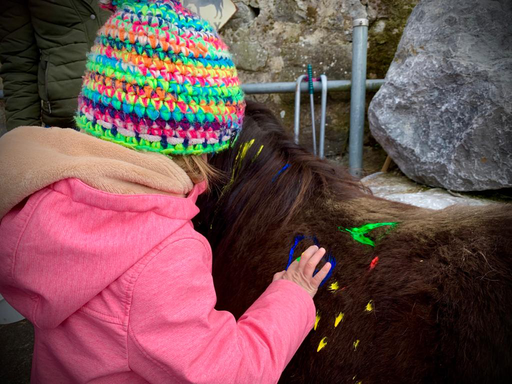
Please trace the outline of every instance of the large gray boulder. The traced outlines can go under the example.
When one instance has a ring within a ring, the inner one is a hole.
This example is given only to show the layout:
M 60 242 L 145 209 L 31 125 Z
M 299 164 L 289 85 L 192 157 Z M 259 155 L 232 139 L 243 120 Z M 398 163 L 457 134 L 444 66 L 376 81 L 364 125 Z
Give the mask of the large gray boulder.
M 403 34 L 396 55 L 386 76 L 386 82 L 371 102 L 369 110 L 370 129 L 373 135 L 406 175 L 417 182 L 459 191 L 474 191 L 512 187 L 512 0 L 423 0 L 413 10 Z

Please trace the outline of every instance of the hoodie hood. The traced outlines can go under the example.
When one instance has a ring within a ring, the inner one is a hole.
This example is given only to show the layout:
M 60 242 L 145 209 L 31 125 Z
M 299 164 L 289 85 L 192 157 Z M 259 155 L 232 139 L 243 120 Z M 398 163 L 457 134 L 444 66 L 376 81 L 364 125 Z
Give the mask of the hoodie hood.
M 18 127 L 0 138 L 0 178 L 3 182 L 0 187 L 0 218 L 22 200 L 39 190 L 60 180 L 68 178 L 77 178 L 94 188 L 112 193 L 125 194 L 167 194 L 184 196 L 192 190 L 193 184 L 186 172 L 166 156 L 161 154 L 140 152 L 69 129 L 33 127 Z
M 13 307 L 39 328 L 53 329 L 99 294 L 163 241 L 182 227 L 192 225 L 190 221 L 199 211 L 195 203 L 198 195 L 205 190 L 205 182 L 194 186 L 184 171 L 164 155 L 140 153 L 70 130 L 24 127 L 10 132 L 0 139 L 0 162 L 8 161 L 9 167 L 3 166 L 0 175 L 2 181 L 1 194 L 2 210 L 9 210 L 0 221 L 0 292 Z M 83 144 L 77 147 L 75 139 Z M 114 153 L 120 153 L 120 157 L 113 157 Z

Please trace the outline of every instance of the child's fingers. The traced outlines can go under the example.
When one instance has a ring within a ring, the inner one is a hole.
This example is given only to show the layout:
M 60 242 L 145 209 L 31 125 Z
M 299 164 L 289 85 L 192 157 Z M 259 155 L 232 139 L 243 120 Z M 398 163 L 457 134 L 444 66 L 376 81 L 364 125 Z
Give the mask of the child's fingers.
M 283 276 L 286 272 L 286 270 L 279 272 L 274 274 L 272 282 L 276 281 L 282 279 Z
M 297 258 L 288 266 L 287 271 L 294 271 L 299 269 L 299 264 L 300 260 L 298 260 L 299 258 Z M 302 257 L 300 258 L 301 260 L 302 258 Z
M 329 272 L 331 268 L 331 263 L 329 262 L 327 262 L 317 274 L 313 277 L 312 282 L 316 289 L 317 288 L 318 288 L 321 283 L 327 275 Z
M 304 267 L 304 274 L 307 278 L 311 278 L 318 264 L 326 253 L 326 251 L 324 248 L 320 248 L 310 257 L 307 263 Z
M 301 255 L 300 260 L 298 265 L 299 269 L 299 270 L 303 270 L 305 266 L 308 262 L 311 257 L 317 252 L 319 248 L 315 245 L 308 247 Z

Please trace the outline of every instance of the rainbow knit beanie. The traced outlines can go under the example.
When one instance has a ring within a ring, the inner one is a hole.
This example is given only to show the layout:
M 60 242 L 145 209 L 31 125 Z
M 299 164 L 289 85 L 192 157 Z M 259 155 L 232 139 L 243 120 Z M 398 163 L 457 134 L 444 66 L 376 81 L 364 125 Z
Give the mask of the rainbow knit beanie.
M 77 126 L 88 134 L 138 150 L 158 152 L 168 155 L 196 155 L 221 151 L 227 148 L 242 126 L 245 104 L 236 69 L 226 46 L 212 27 L 204 20 L 187 9 L 178 0 L 100 0 L 103 6 L 112 10 L 113 14 L 101 29 L 89 55 L 78 107 Z

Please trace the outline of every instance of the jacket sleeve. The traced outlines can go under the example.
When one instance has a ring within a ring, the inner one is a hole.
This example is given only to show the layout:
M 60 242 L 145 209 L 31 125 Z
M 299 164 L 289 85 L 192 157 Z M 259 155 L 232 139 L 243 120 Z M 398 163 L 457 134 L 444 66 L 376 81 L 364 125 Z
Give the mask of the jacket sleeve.
M 138 278 L 133 290 L 128 331 L 128 348 L 130 368 L 151 383 L 171 382 L 182 383 L 275 383 L 314 324 L 315 310 L 313 300 L 305 291 L 293 282 L 282 280 L 273 282 L 262 295 L 237 322 L 229 312 L 215 310 L 216 298 L 211 271 L 210 249 L 197 239 L 185 239 L 174 243 L 164 249 L 148 263 Z
M 41 125 L 40 111 L 41 107 L 38 92 L 38 75 L 39 53 L 35 38 L 28 7 L 27 0 L 2 0 L 0 8 L 0 60 L 1 64 L 0 75 L 3 79 L 4 95 L 6 99 L 6 110 L 7 128 L 11 129 L 24 125 Z

